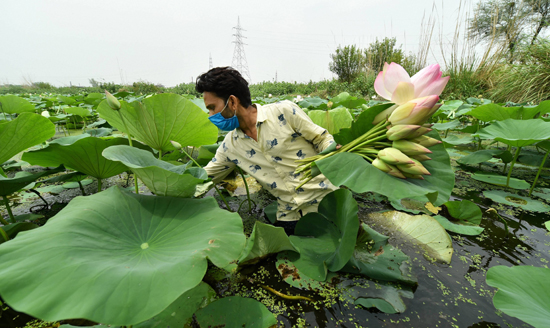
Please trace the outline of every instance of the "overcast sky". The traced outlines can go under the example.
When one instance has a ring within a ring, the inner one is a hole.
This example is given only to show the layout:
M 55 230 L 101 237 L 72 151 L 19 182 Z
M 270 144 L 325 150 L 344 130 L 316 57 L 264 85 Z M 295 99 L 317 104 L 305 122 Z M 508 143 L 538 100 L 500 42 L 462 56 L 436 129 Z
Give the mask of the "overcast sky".
M 214 66 L 231 66 L 235 47 L 235 27 L 239 18 L 245 38 L 244 49 L 252 83 L 277 80 L 302 82 L 331 79 L 335 76 L 329 71 L 330 54 L 340 45 L 356 44 L 364 49 L 377 38 L 395 37 L 405 51 L 417 53 L 422 32 L 422 19 L 425 15 L 424 27 L 430 15 L 436 20 L 429 63 L 441 61 L 440 48 L 449 49 L 457 22 L 464 22 L 464 16 L 458 19 L 460 0 L 417 0 L 377 0 L 303 1 L 299 0 L 259 1 L 216 1 L 134 0 L 130 1 L 36 0 L 2 0 L 0 4 L 1 19 L 0 84 L 19 84 L 42 81 L 59 86 L 72 85 L 89 85 L 89 79 L 119 83 L 130 83 L 141 80 L 172 87 L 183 82 L 187 83 L 209 69 L 210 55 Z M 473 0 L 462 0 L 462 13 L 472 6 Z

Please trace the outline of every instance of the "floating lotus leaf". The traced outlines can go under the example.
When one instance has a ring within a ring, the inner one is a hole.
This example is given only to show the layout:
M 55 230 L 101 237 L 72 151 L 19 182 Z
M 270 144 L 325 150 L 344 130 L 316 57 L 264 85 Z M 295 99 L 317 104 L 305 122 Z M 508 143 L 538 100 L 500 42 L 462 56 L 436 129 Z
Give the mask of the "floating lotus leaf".
M 0 104 L 1 108 L 0 112 L 3 112 L 9 114 L 29 112 L 35 112 L 36 110 L 35 106 L 32 103 L 25 99 L 14 95 L 8 95 L 4 96 L 0 96 Z
M 432 129 L 438 130 L 439 131 L 443 131 L 448 129 L 452 129 L 450 130 L 457 128 L 462 123 L 458 120 L 454 120 L 449 122 L 443 123 L 437 123 L 433 124 Z
M 449 156 L 442 143 L 429 148 L 433 153 L 429 155 L 432 159 L 422 163 L 431 174 L 430 176 L 424 176 L 425 180 L 409 179 L 405 180 L 393 177 L 374 167 L 359 155 L 348 153 L 341 153 L 315 162 L 322 173 L 336 186 L 344 185 L 357 193 L 362 193 L 370 191 L 376 192 L 385 196 L 391 201 L 407 198 L 427 197 L 427 200 L 438 206 L 448 201 L 454 185 L 455 175 L 451 167 Z M 433 138 L 439 139 L 439 134 L 435 131 L 426 134 Z
M 476 225 L 480 225 L 482 217 L 482 212 L 478 205 L 468 200 L 463 200 L 461 201 L 449 201 L 444 204 L 447 209 L 449 213 L 454 219 Z
M 201 307 L 203 307 L 214 301 L 216 297 L 216 293 L 208 284 L 201 282 L 197 286 L 189 290 L 184 293 L 163 311 L 152 318 L 148 320 L 132 326 L 138 328 L 155 328 L 178 327 L 184 327 L 191 319 L 195 311 L 196 311 Z M 100 328 L 104 328 L 104 326 L 100 326 Z
M 206 307 L 196 312 L 197 321 L 201 327 L 235 327 L 258 328 L 268 328 L 277 324 L 277 320 L 274 314 L 269 311 L 266 306 L 252 298 L 245 298 L 238 296 L 232 296 L 220 299 L 210 304 Z
M 212 144 L 217 141 L 218 129 L 209 121 L 206 113 L 190 101 L 176 94 L 158 94 L 142 100 L 129 103 L 121 101 L 122 108 L 120 110 L 129 131 L 125 128 L 118 112 L 111 109 L 105 100 L 96 108 L 99 115 L 119 130 L 129 134 L 157 150 L 164 152 L 175 149 L 169 141 L 175 141 L 184 146 L 198 146 Z
M 426 251 L 427 255 L 438 260 L 446 263 L 450 263 L 453 252 L 452 241 L 450 237 L 445 230 L 433 217 L 426 215 L 417 215 L 413 216 L 402 212 L 394 211 L 388 211 L 386 212 L 378 212 L 369 214 L 368 218 L 374 221 L 375 223 L 392 232 L 402 234 L 402 238 L 418 245 Z
M 540 188 L 538 189 L 534 189 L 537 190 L 532 193 L 532 194 L 538 197 L 545 199 L 545 200 L 550 201 L 550 189 L 548 188 Z
M 55 166 L 63 164 L 64 166 L 75 170 L 98 179 L 104 179 L 121 173 L 129 169 L 123 164 L 103 157 L 101 153 L 106 148 L 117 145 L 128 145 L 128 139 L 124 138 L 109 138 L 105 139 L 92 137 L 86 134 L 81 135 L 83 136 L 62 138 L 56 140 L 72 138 L 69 140 L 51 142 L 48 147 L 37 151 L 28 152 L 23 154 L 22 159 L 34 165 L 39 165 L 45 167 Z M 142 144 L 136 143 L 136 145 L 145 148 Z
M 195 167 L 188 168 L 188 165 L 176 165 L 156 159 L 150 152 L 127 146 L 114 146 L 103 150 L 103 156 L 111 160 L 120 162 L 129 167 L 150 190 L 157 195 L 165 196 L 182 197 L 186 198 L 194 196 L 198 185 L 204 183 L 208 178 L 205 170 L 201 168 Z
M 342 290 L 342 297 L 352 302 L 356 305 L 360 305 L 366 308 L 370 308 L 375 307 L 379 310 L 386 313 L 402 313 L 407 309 L 402 297 L 412 299 L 414 296 L 410 286 L 398 286 L 392 283 L 368 281 L 363 279 L 347 279 L 336 286 Z
M 25 174 L 19 174 L 12 178 L 7 178 L 1 175 L 0 176 L 0 196 L 6 196 L 11 194 L 22 189 L 39 178 L 48 175 L 56 173 L 64 170 L 62 166 L 52 170 L 48 170 L 32 174 L 25 172 Z
M 496 308 L 511 316 L 516 317 L 535 327 L 548 327 L 550 315 L 550 286 L 548 282 L 550 281 L 550 269 L 530 266 L 517 266 L 513 267 L 495 266 L 488 269 L 486 281 L 488 285 L 499 289 L 493 298 L 493 303 Z
M 483 150 L 477 151 L 466 156 L 460 158 L 456 161 L 462 164 L 475 165 L 489 160 L 495 157 L 502 158 L 504 163 L 508 163 L 512 161 L 512 156 L 510 152 L 506 150 L 492 149 Z
M 350 190 L 340 189 L 327 194 L 319 204 L 318 213 L 309 213 L 300 219 L 295 228 L 295 235 L 290 236 L 290 240 L 295 247 L 299 249 L 300 253 L 284 252 L 297 268 L 307 276 L 320 281 L 325 281 L 328 270 L 335 272 L 343 268 L 353 254 L 359 225 L 357 214 L 358 208 Z
M 0 164 L 5 162 L 15 155 L 28 148 L 34 146 L 43 142 L 55 135 L 55 125 L 47 118 L 37 114 L 31 113 L 21 113 L 15 120 L 9 121 L 0 125 L 0 156 Z
M 96 129 L 91 129 L 86 131 L 86 133 L 94 137 L 104 137 L 109 135 L 112 133 L 112 129 L 106 128 L 100 128 Z
M 490 190 L 488 191 L 483 191 L 483 195 L 488 198 L 498 203 L 501 203 L 521 208 L 528 211 L 539 212 L 546 212 L 550 211 L 550 206 L 547 205 L 539 201 L 526 197 L 520 196 L 516 194 L 511 193 L 500 190 Z
M 277 261 L 275 264 L 281 276 L 285 282 L 294 287 L 301 289 L 311 290 L 315 289 L 319 289 L 326 285 L 331 283 L 335 281 L 334 278 L 337 280 L 338 275 L 335 273 L 329 272 L 325 282 L 318 281 L 307 276 L 302 272 L 296 268 L 296 267 L 288 258 L 284 253 L 279 253 L 277 257 Z
M 428 203 L 427 202 L 414 199 L 407 198 L 403 198 L 403 199 L 392 201 L 391 204 L 393 208 L 399 211 L 403 211 L 414 214 L 421 214 L 419 213 L 430 215 L 433 213 L 426 207 Z
M 448 231 L 471 236 L 476 236 L 480 234 L 484 231 L 484 228 L 474 225 L 457 224 L 450 221 L 446 218 L 440 215 L 437 215 L 433 217 L 436 220 Z
M 387 243 L 388 237 L 381 234 L 375 231 L 365 224 L 361 224 L 361 228 L 356 243 L 355 250 L 353 255 L 342 271 L 347 272 L 366 275 L 369 278 L 378 280 L 399 282 L 407 284 L 417 284 L 417 279 L 411 273 L 412 266 L 409 257 L 398 249 Z
M 550 122 L 545 122 L 539 119 L 521 120 L 507 119 L 507 120 L 496 122 L 482 129 L 475 135 L 483 139 L 493 139 L 515 147 L 522 147 L 542 141 L 550 138 Z
M 68 105 L 71 105 L 77 102 L 76 101 L 74 98 L 61 95 L 57 95 L 59 96 L 56 98 L 60 99 L 58 100 Z
M 267 256 L 267 255 L 277 253 L 286 250 L 298 252 L 286 234 L 283 228 L 273 226 L 256 221 L 251 235 L 239 259 L 239 265 L 254 263 Z
M 550 221 L 546 221 L 548 222 L 545 222 L 545 225 L 546 229 L 550 231 Z
M 64 109 L 66 113 L 70 114 L 77 115 L 84 118 L 91 115 L 90 111 L 86 108 L 82 107 L 69 107 Z
M 327 110 L 312 110 L 308 112 L 308 116 L 311 118 L 314 123 L 328 130 L 330 134 L 335 134 L 339 132 L 342 128 L 350 128 L 353 118 L 347 108 L 340 107 L 335 109 Z
M 506 176 L 502 176 L 495 173 L 476 173 L 471 177 L 475 180 L 480 181 L 499 186 L 506 187 L 507 178 Z M 523 180 L 515 178 L 510 178 L 509 183 L 509 187 L 515 189 L 521 190 L 530 188 L 530 184 Z
M 455 146 L 462 145 L 466 145 L 470 143 L 474 142 L 474 138 L 470 137 L 471 136 L 462 137 L 458 137 L 454 135 L 451 135 L 446 138 L 441 139 L 444 143 L 449 144 Z
M 88 197 L 76 197 L 62 210 L 42 227 L 26 232 L 12 241 L 0 245 L 0 295 L 11 307 L 43 320 L 52 321 L 73 318 L 81 318 L 112 325 L 132 325 L 147 320 L 160 313 L 183 294 L 200 283 L 207 269 L 208 261 L 221 268 L 230 268 L 232 262 L 236 261 L 244 246 L 245 238 L 241 219 L 238 214 L 221 210 L 213 198 L 191 199 L 141 195 L 123 192 L 116 186 Z

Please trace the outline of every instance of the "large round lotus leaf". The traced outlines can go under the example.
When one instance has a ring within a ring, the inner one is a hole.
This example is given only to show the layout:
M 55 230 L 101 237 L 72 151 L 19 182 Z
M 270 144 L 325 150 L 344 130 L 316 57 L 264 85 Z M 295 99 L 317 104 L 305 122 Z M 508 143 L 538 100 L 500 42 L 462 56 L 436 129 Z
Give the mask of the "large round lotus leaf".
M 460 201 L 449 201 L 444 204 L 452 217 L 457 220 L 464 221 L 471 224 L 477 225 L 481 224 L 482 212 L 478 205 L 468 200 L 464 200 Z
M 426 196 L 436 207 L 448 201 L 454 185 L 455 176 L 450 164 L 449 156 L 442 143 L 429 148 L 433 152 L 430 156 L 432 160 L 421 162 L 432 175 L 424 176 L 425 180 L 411 179 L 401 179 L 393 177 L 374 167 L 359 155 L 343 152 L 315 162 L 323 174 L 336 186 L 343 185 L 358 193 L 372 191 L 388 197 L 390 201 L 399 200 L 403 198 L 414 198 Z M 436 130 L 426 134 L 433 138 L 440 139 Z
M 494 173 L 476 173 L 471 177 L 475 180 L 485 182 L 491 184 L 506 187 L 507 178 L 506 176 L 502 176 Z M 529 189 L 531 185 L 524 180 L 519 179 L 515 178 L 510 178 L 509 183 L 509 187 L 511 188 L 520 190 L 525 189 Z
M 158 328 L 181 327 L 187 327 L 186 325 L 191 319 L 195 311 L 202 307 L 203 307 L 214 301 L 216 297 L 216 292 L 207 284 L 202 282 L 194 288 L 184 293 L 175 301 L 163 311 L 152 318 L 148 320 L 132 326 L 136 328 Z M 101 326 L 97 328 L 105 328 L 105 326 Z
M 335 141 L 339 144 L 344 145 L 356 139 L 361 136 L 375 126 L 372 123 L 374 119 L 378 114 L 387 109 L 393 105 L 391 102 L 387 104 L 375 105 L 363 111 L 352 124 L 350 128 L 345 128 L 341 129 L 339 133 L 334 135 Z
M 309 97 L 305 98 L 297 103 L 301 108 L 310 109 L 326 109 L 328 101 L 317 96 L 313 97 Z
M 54 136 L 55 134 L 55 125 L 47 118 L 37 114 L 31 113 L 21 113 L 15 120 L 0 124 L 0 164 L 8 160 L 13 156 L 26 149 L 41 143 Z
M 398 249 L 387 243 L 388 237 L 381 234 L 372 229 L 367 224 L 362 224 L 357 239 L 354 254 L 342 271 L 366 275 L 371 279 L 400 282 L 408 284 L 417 284 L 417 279 L 411 273 L 412 268 L 409 257 Z
M 394 211 L 389 211 L 385 212 L 377 212 L 369 214 L 368 217 L 382 227 L 394 233 L 402 234 L 402 238 L 418 245 L 426 251 L 427 255 L 438 260 L 446 263 L 450 263 L 453 253 L 452 240 L 445 230 L 433 217 L 426 215 L 410 215 L 402 212 Z
M 238 214 L 221 210 L 213 198 L 193 199 L 138 195 L 121 191 L 117 186 L 88 197 L 76 197 L 44 226 L 22 234 L 12 241 L 0 245 L 0 295 L 12 308 L 44 320 L 53 321 L 72 318 L 81 318 L 112 325 L 129 325 L 141 322 L 155 316 L 176 300 L 183 293 L 198 285 L 206 272 L 208 260 L 218 267 L 227 268 L 238 258 L 244 246 L 245 240 L 241 219 Z
M 17 96 L 11 95 L 7 95 L 5 96 L 0 96 L 0 100 L 1 112 L 9 114 L 18 113 L 31 112 L 35 112 L 35 106 L 27 100 L 23 98 Z
M 53 170 L 48 170 L 32 174 L 28 174 L 26 171 L 27 174 L 19 174 L 12 178 L 7 178 L 0 174 L 0 196 L 6 196 L 11 194 L 22 189 L 39 178 L 48 175 L 56 173 L 65 169 L 63 167 L 59 167 Z
M 460 158 L 456 161 L 462 164 L 466 164 L 473 165 L 481 163 L 489 160 L 495 157 L 502 157 L 504 163 L 512 162 L 506 157 L 513 157 L 509 152 L 505 150 L 493 149 L 489 149 L 487 150 L 481 150 Z
M 493 139 L 515 147 L 522 147 L 542 141 L 550 138 L 550 122 L 545 122 L 539 119 L 521 120 L 507 119 L 507 120 L 495 122 L 489 126 L 482 129 L 475 135 L 483 139 Z
M 473 142 L 473 138 L 471 136 L 459 137 L 455 135 L 451 135 L 446 138 L 441 139 L 444 143 L 456 146 L 457 145 L 461 145 L 468 144 Z
M 294 246 L 285 232 L 283 228 L 273 226 L 257 221 L 256 220 L 252 233 L 247 241 L 245 248 L 239 259 L 239 264 L 251 264 L 256 262 L 270 254 L 278 253 L 285 250 L 298 251 Z
M 122 107 L 120 111 L 129 130 L 127 132 L 118 112 L 111 109 L 105 100 L 98 106 L 97 111 L 101 118 L 105 119 L 113 126 L 119 130 L 128 133 L 155 149 L 163 152 L 175 149 L 169 141 L 175 141 L 184 146 L 198 146 L 212 144 L 217 141 L 218 129 L 208 119 L 208 115 L 190 101 L 176 94 L 159 94 L 142 100 L 129 103 L 121 101 Z
M 91 115 L 90 111 L 86 108 L 82 107 L 69 107 L 64 109 L 66 113 L 77 115 L 85 118 L 87 116 L 91 116 Z
M 194 195 L 198 185 L 204 183 L 208 178 L 206 171 L 204 169 L 195 167 L 188 168 L 188 165 L 175 165 L 155 158 L 150 152 L 127 146 L 113 146 L 103 151 L 103 156 L 113 161 L 118 161 L 129 167 L 150 190 L 157 195 L 189 198 Z
M 454 129 L 462 124 L 461 123 L 459 120 L 455 120 L 444 123 L 435 123 L 431 128 L 439 131 L 443 131 L 449 129 Z
M 121 173 L 129 169 L 123 164 L 106 158 L 102 156 L 102 151 L 107 148 L 116 145 L 128 145 L 128 139 L 124 138 L 108 138 L 104 139 L 94 137 L 84 134 L 84 137 L 66 137 L 72 139 L 65 142 L 51 142 L 48 147 L 40 150 L 28 152 L 23 154 L 22 159 L 33 165 L 39 165 L 45 167 L 55 166 L 63 164 L 64 166 L 75 170 L 98 179 L 104 179 Z
M 550 206 L 547 205 L 539 201 L 526 197 L 500 190 L 491 190 L 487 191 L 483 191 L 483 195 L 488 198 L 498 203 L 501 203 L 521 208 L 528 211 L 539 212 L 546 212 L 550 211 Z
M 328 270 L 335 272 L 343 268 L 351 257 L 354 251 L 359 225 L 357 214 L 358 208 L 350 190 L 340 189 L 327 194 L 319 204 L 318 213 L 309 213 L 300 219 L 295 228 L 295 235 L 289 237 L 292 243 L 299 250 L 300 254 L 287 252 L 287 255 L 297 268 L 307 276 L 320 281 L 325 281 Z
M 340 107 L 330 110 L 312 110 L 308 112 L 308 116 L 311 118 L 314 123 L 328 130 L 330 134 L 335 134 L 339 132 L 343 128 L 350 128 L 353 119 L 347 108 Z
M 480 120 L 481 121 L 488 122 L 496 120 L 497 121 L 503 121 L 507 119 L 519 119 L 519 112 L 518 107 L 503 107 L 499 105 L 495 104 L 486 104 L 475 108 L 468 112 L 468 114 Z
M 364 98 L 360 98 L 353 96 L 352 96 L 347 92 L 343 92 L 329 100 L 333 102 L 333 108 L 341 106 L 352 109 L 361 107 L 362 105 L 367 103 L 367 102 Z
M 297 269 L 295 265 L 288 258 L 287 254 L 283 253 L 278 253 L 275 265 L 283 280 L 290 285 L 297 288 L 309 290 L 320 289 L 324 287 L 328 284 L 334 283 L 337 279 L 335 280 L 339 275 L 335 273 L 329 272 L 327 275 L 326 281 L 324 282 L 313 279 L 305 275 L 304 273 Z
M 499 289 L 493 299 L 493 303 L 496 308 L 511 316 L 516 317 L 535 327 L 548 327 L 550 315 L 550 269 L 530 266 L 518 266 L 512 267 L 496 266 L 488 269 L 486 281 L 488 285 Z
M 217 300 L 206 307 L 196 312 L 197 321 L 201 327 L 235 327 L 258 328 L 266 328 L 271 327 L 277 324 L 276 316 L 268 310 L 265 305 L 251 298 L 245 298 L 238 296 L 232 296 Z

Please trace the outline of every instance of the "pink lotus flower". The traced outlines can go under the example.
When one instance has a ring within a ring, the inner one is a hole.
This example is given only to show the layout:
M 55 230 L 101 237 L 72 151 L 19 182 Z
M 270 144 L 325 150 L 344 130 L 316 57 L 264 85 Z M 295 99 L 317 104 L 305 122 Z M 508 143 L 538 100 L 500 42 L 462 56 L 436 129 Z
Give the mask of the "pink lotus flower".
M 392 112 L 388 119 L 389 122 L 393 125 L 400 125 L 404 124 L 413 125 L 421 125 L 434 114 L 441 105 L 437 104 L 440 96 L 434 95 L 428 96 L 411 100 L 406 103 L 399 106 Z
M 431 95 L 435 95 L 439 96 L 445 87 L 450 77 L 441 77 L 442 73 L 438 64 L 431 65 L 421 70 L 411 78 L 404 68 L 398 64 L 394 63 L 389 64 L 385 63 L 384 67 L 377 77 L 374 84 L 375 91 L 383 98 L 391 101 L 398 105 L 402 105 L 410 100 Z

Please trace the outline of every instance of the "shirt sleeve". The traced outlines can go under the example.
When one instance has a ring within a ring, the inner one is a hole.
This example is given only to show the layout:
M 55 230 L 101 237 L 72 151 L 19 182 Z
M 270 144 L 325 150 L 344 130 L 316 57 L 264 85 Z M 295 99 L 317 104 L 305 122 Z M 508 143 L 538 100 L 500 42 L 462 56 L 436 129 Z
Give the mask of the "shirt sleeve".
M 291 126 L 295 131 L 313 145 L 315 149 L 318 153 L 326 149 L 331 144 L 334 142 L 333 136 L 325 129 L 314 123 L 308 115 L 298 106 L 292 102 L 288 102 L 290 106 L 284 106 L 284 115 Z
M 217 149 L 215 156 L 204 168 L 206 170 L 208 177 L 212 179 L 214 183 L 218 183 L 230 173 L 237 165 L 229 159 L 223 151 L 222 146 Z

